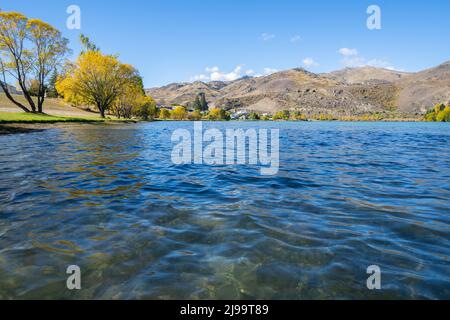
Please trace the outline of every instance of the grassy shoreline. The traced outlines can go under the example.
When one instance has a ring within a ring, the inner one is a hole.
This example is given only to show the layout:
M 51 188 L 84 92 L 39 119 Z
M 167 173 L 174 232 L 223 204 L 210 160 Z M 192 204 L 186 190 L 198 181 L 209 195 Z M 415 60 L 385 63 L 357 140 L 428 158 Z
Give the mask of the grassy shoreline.
M 24 113 L 16 113 L 0 112 L 0 124 L 26 124 L 24 123 L 32 124 L 36 124 L 41 123 L 46 124 L 67 122 L 68 123 L 84 123 L 103 122 L 107 121 L 104 119 L 100 119 L 92 117 L 74 117 L 54 116 L 46 114 Z
M 77 116 L 57 116 L 45 114 L 27 113 L 17 113 L 1 112 L 0 110 L 0 124 L 42 124 L 65 123 L 103 123 L 107 122 L 122 123 L 136 123 L 141 121 L 130 119 L 116 119 L 108 118 L 104 119 L 92 116 L 87 117 Z M 356 118 L 354 119 L 349 119 L 341 120 L 343 119 L 329 120 L 313 120 L 315 119 L 307 120 L 228 120 L 231 122 L 252 121 L 257 122 L 333 122 L 408 122 L 426 122 L 426 120 L 418 118 L 397 118 L 373 120 L 361 119 Z M 176 121 L 193 122 L 194 120 L 155 119 L 152 121 Z M 200 121 L 215 121 L 213 120 L 197 120 Z
M 96 117 L 56 116 L 44 114 L 24 113 L 18 113 L 0 112 L 0 136 L 5 135 L 27 133 L 37 132 L 58 127 L 64 127 L 69 125 L 84 124 L 98 125 L 101 124 L 120 124 L 135 123 L 138 121 L 131 120 L 107 119 L 103 119 Z
M 19 134 L 38 132 L 50 129 L 66 127 L 72 125 L 108 125 L 131 124 L 140 123 L 146 121 L 125 120 L 97 119 L 75 118 L 66 118 L 62 117 L 46 116 L 51 119 L 17 120 L 8 121 L 0 119 L 0 136 L 4 135 Z M 224 122 L 358 122 L 401 123 L 407 122 L 424 123 L 427 121 L 422 121 L 415 119 L 391 119 L 393 120 L 365 121 L 320 121 L 316 120 L 308 121 L 241 121 L 243 120 L 235 121 L 221 121 Z M 175 122 L 175 120 L 160 120 L 156 119 L 155 122 Z M 185 120 L 181 122 L 194 122 L 189 120 Z

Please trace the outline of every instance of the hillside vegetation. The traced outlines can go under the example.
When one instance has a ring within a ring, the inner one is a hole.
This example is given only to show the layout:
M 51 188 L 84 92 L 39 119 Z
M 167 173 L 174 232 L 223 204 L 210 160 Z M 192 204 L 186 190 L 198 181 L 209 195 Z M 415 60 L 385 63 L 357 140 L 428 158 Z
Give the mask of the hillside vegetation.
M 246 77 L 230 82 L 213 82 L 175 83 L 163 87 L 147 89 L 146 93 L 154 98 L 159 105 L 181 105 L 190 107 L 199 93 L 204 93 L 210 107 L 217 107 L 232 110 L 244 109 L 250 111 L 274 114 L 279 111 L 286 110 L 297 111 L 306 115 L 325 114 L 338 118 L 380 113 L 388 113 L 400 117 L 408 117 L 419 118 L 423 117 L 431 107 L 438 103 L 450 101 L 450 61 L 434 68 L 415 73 L 408 73 L 376 68 L 360 68 L 346 69 L 326 74 L 315 74 L 299 68 L 280 72 L 261 77 Z

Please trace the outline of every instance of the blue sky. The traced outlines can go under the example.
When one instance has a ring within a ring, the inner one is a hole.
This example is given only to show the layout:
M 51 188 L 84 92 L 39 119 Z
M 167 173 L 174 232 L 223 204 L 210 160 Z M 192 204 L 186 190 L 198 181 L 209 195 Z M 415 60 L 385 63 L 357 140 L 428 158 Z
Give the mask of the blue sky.
M 146 87 L 164 85 L 172 82 L 189 81 L 196 79 L 233 79 L 246 74 L 257 75 L 297 67 L 303 67 L 314 72 L 327 72 L 347 66 L 371 65 L 408 71 L 418 71 L 450 60 L 450 24 L 447 17 L 450 12 L 450 2 L 439 0 L 416 1 L 344 0 L 340 1 L 322 0 L 309 1 L 291 0 L 225 0 L 132 0 L 124 1 L 90 0 L 0 0 L 0 9 L 7 11 L 19 11 L 30 17 L 40 18 L 60 29 L 69 40 L 75 58 L 79 51 L 78 37 L 80 33 L 86 34 L 106 53 L 119 54 L 122 61 L 136 66 L 143 76 Z M 382 30 L 370 30 L 366 27 L 367 7 L 373 4 L 379 5 L 382 15 Z M 67 7 L 74 4 L 81 8 L 81 30 L 70 30 L 66 29 Z

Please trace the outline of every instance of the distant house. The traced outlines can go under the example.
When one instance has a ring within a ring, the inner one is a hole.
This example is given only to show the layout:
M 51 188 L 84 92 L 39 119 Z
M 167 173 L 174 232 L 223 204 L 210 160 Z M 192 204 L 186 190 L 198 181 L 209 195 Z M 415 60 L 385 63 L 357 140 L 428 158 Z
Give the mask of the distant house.
M 231 120 L 248 120 L 250 113 L 248 111 L 244 110 L 240 110 L 232 113 L 230 117 L 231 117 Z
M 172 110 L 174 109 L 174 106 L 168 105 L 159 104 L 158 107 L 159 109 L 163 109 Z

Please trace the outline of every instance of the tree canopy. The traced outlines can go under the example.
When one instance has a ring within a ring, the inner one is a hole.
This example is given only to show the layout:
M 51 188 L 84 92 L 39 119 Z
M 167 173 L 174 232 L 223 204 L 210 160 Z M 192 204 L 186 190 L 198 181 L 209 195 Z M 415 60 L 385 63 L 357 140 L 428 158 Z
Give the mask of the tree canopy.
M 437 105 L 426 114 L 425 119 L 426 121 L 435 122 L 450 122 L 450 106 L 446 106 L 445 104 L 438 103 Z
M 46 94 L 46 86 L 52 72 L 62 64 L 64 58 L 69 51 L 68 46 L 68 40 L 63 37 L 60 31 L 49 24 L 37 19 L 29 19 L 21 13 L 13 12 L 0 12 L 0 85 L 9 100 L 26 112 L 43 112 L 43 106 Z M 29 106 L 29 108 L 15 98 L 10 92 L 7 83 L 9 79 L 17 82 Z M 37 97 L 37 104 L 32 98 L 30 84 L 33 84 Z
M 176 106 L 174 110 L 172 110 L 171 114 L 171 118 L 174 120 L 183 120 L 187 119 L 187 116 L 188 114 L 185 107 L 181 106 Z
M 194 110 L 198 111 L 199 112 L 205 112 L 209 110 L 209 107 L 207 102 L 205 93 L 202 92 L 198 94 L 195 99 L 192 106 Z
M 64 75 L 58 81 L 56 85 L 58 92 L 69 102 L 73 102 L 82 103 L 96 106 L 104 119 L 105 113 L 112 108 L 115 103 L 119 103 L 127 94 L 138 95 L 139 93 L 143 94 L 139 85 L 140 77 L 137 70 L 130 65 L 121 63 L 116 56 L 103 54 L 99 51 L 87 51 L 79 55 L 76 63 L 68 66 Z

